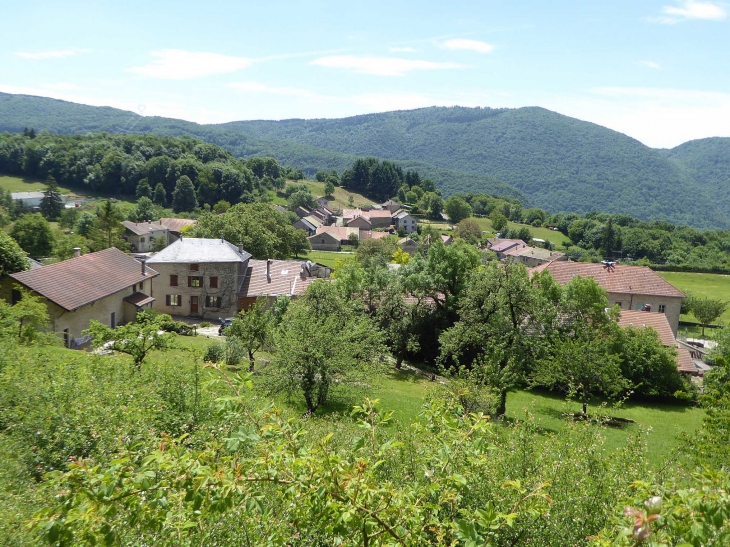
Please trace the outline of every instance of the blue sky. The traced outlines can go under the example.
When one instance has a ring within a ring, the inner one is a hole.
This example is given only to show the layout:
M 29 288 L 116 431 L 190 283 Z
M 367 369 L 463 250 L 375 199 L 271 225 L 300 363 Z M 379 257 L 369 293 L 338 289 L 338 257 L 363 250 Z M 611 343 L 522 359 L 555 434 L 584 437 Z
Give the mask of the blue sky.
M 68 0 L 48 2 L 26 0 L 22 2 L 2 2 L 3 38 L 0 50 L 0 91 L 48 96 L 93 105 L 108 105 L 148 115 L 170 116 L 208 124 L 246 119 L 323 118 L 436 105 L 508 107 L 539 106 L 616 129 L 654 147 L 671 147 L 688 140 L 711 136 L 730 136 L 730 3 L 690 0 L 529 1 L 525 0 L 439 1 L 263 1 L 89 2 Z

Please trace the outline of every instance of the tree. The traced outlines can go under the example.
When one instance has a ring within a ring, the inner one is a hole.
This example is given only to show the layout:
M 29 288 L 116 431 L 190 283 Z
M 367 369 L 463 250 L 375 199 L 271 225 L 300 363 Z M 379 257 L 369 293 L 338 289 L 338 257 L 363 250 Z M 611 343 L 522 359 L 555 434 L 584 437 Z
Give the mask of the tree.
M 0 230 L 0 278 L 9 274 L 27 270 L 29 267 L 29 263 L 27 259 L 27 253 L 23 250 L 15 239 L 2 230 Z
M 50 324 L 47 305 L 43 302 L 40 296 L 35 295 L 16 284 L 13 288 L 20 293 L 20 299 L 13 306 L 0 299 L 0 338 L 12 337 L 23 343 L 37 342 L 41 337 L 43 332 Z
M 152 193 L 153 195 L 152 189 L 147 178 L 142 178 L 137 185 L 135 195 L 137 199 L 143 197 L 152 198 Z
M 59 217 L 64 208 L 63 199 L 60 193 L 55 179 L 53 176 L 49 175 L 46 181 L 46 188 L 44 192 L 44 196 L 41 201 L 40 206 L 41 213 L 48 221 L 56 221 Z
M 299 258 L 300 256 L 305 255 L 312 249 L 311 244 L 307 236 L 307 233 L 302 230 L 297 229 L 291 234 L 290 249 L 295 258 Z
M 502 232 L 508 225 L 508 221 L 507 217 L 503 214 L 499 210 L 495 208 L 490 216 L 492 228 L 495 232 Z
M 472 244 L 477 244 L 481 240 L 482 232 L 481 228 L 477 221 L 470 218 L 460 220 L 455 229 L 455 235 L 460 238 Z
M 64 208 L 60 215 L 59 221 L 59 226 L 66 229 L 70 230 L 74 230 L 80 216 L 80 210 L 75 207 L 71 208 Z
M 230 209 L 231 205 L 230 203 L 224 200 L 219 200 L 213 207 L 213 213 L 218 214 L 222 214 L 226 212 Z
M 307 413 L 311 414 L 330 400 L 333 392 L 364 387 L 375 368 L 377 359 L 382 354 L 381 334 L 368 317 L 355 311 L 351 305 L 340 297 L 335 286 L 323 281 L 315 281 L 307 289 L 301 298 L 290 303 L 280 326 L 277 343 L 278 351 L 270 380 L 270 391 L 285 393 L 289 396 L 301 395 L 306 405 Z
M 565 389 L 579 393 L 584 415 L 587 415 L 587 407 L 591 396 L 601 393 L 609 397 L 616 397 L 631 386 L 622 374 L 619 356 L 610 352 L 610 344 L 618 327 L 616 323 L 616 308 L 607 314 L 608 300 L 606 291 L 597 284 L 594 279 L 577 276 L 564 286 L 558 305 L 558 322 L 544 332 L 549 343 L 547 353 L 544 358 L 538 359 L 533 381 L 537 384 Z
M 335 186 L 333 182 L 329 180 L 325 183 L 324 189 L 325 195 L 329 197 L 333 196 L 335 190 Z
M 134 222 L 140 222 L 153 221 L 159 218 L 155 211 L 155 206 L 150 198 L 142 196 L 137 201 L 136 207 L 131 211 L 128 218 Z
M 293 210 L 301 206 L 309 208 L 314 208 L 317 206 L 317 202 L 315 198 L 308 189 L 306 190 L 299 190 L 290 195 L 288 199 L 289 208 Z
M 395 369 L 401 369 L 403 360 L 410 354 L 417 352 L 420 348 L 417 329 L 421 320 L 428 312 L 427 306 L 419 301 L 411 302 L 406 300 L 407 293 L 401 283 L 389 283 L 385 291 L 385 295 L 377 310 L 377 320 L 381 330 L 385 335 L 386 342 L 396 360 Z
M 472 216 L 472 208 L 461 196 L 451 196 L 444 202 L 444 209 L 450 220 L 453 224 L 457 224 L 462 220 L 471 216 Z
M 266 310 L 267 297 L 259 297 L 256 301 L 248 310 L 240 312 L 237 317 L 225 331 L 226 336 L 236 338 L 247 351 L 249 358 L 249 371 L 253 373 L 255 365 L 255 353 L 271 344 L 273 332 L 272 326 L 271 313 Z
M 526 268 L 522 264 L 492 262 L 475 271 L 470 277 L 459 303 L 459 320 L 440 336 L 441 352 L 440 361 L 446 369 L 453 367 L 473 370 L 473 378 L 492 388 L 498 397 L 496 416 L 504 416 L 506 409 L 507 393 L 516 383 L 519 378 L 526 376 L 532 362 L 538 354 L 541 338 L 534 335 L 539 329 L 539 315 L 542 308 L 539 291 L 532 285 Z
M 75 225 L 75 231 L 80 235 L 88 238 L 95 225 L 97 217 L 93 214 L 85 210 L 79 217 Z
M 603 233 L 601 245 L 601 249 L 603 256 L 610 259 L 613 255 L 614 250 L 618 247 L 618 236 L 614 227 L 613 226 L 613 219 L 609 218 L 603 230 Z
M 688 299 L 688 306 L 691 312 L 698 320 L 702 325 L 702 336 L 705 337 L 705 325 L 710 324 L 721 316 L 727 308 L 730 303 L 708 297 L 702 298 L 691 295 Z
M 48 222 L 40 213 L 22 215 L 14 224 L 9 234 L 15 239 L 22 249 L 26 251 L 29 255 L 36 258 L 49 256 L 52 252 L 54 240 L 52 231 Z
M 157 183 L 154 190 L 153 198 L 153 202 L 158 206 L 165 207 L 167 202 L 167 197 L 165 188 L 162 183 Z
M 141 371 L 142 363 L 151 350 L 165 350 L 173 348 L 175 335 L 167 332 L 162 332 L 162 324 L 171 319 L 169 315 L 161 314 L 154 317 L 142 312 L 135 322 L 120 326 L 114 329 L 92 319 L 89 329 L 82 331 L 91 337 L 93 346 L 98 348 L 103 346 L 111 350 L 131 356 L 137 371 Z
M 97 208 L 97 218 L 95 224 L 95 228 L 99 230 L 101 238 L 96 238 L 97 240 L 101 239 L 106 247 L 98 248 L 100 242 L 97 243 L 96 250 L 100 250 L 114 246 L 115 240 L 119 240 L 122 229 L 121 223 L 123 217 L 118 207 L 109 200 L 106 200 L 101 207 Z
M 177 180 L 175 188 L 173 192 L 173 199 L 172 203 L 174 212 L 177 213 L 193 211 L 197 205 L 197 200 L 194 185 L 188 176 L 184 175 Z

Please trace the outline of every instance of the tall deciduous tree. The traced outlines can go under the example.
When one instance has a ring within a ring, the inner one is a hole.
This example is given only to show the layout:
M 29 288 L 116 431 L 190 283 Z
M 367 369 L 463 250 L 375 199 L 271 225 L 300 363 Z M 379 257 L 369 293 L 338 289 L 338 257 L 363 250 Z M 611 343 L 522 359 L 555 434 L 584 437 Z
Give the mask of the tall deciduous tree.
M 165 207 L 167 203 L 167 197 L 165 188 L 162 183 L 158 183 L 155 187 L 152 199 L 155 204 L 160 206 Z
M 53 248 L 54 238 L 48 221 L 39 213 L 22 215 L 14 224 L 10 232 L 10 234 L 29 255 L 36 258 L 50 256 Z
M 451 196 L 444 202 L 444 209 L 450 220 L 453 224 L 457 224 L 462 220 L 471 216 L 473 212 L 471 206 L 461 196 Z
M 339 296 L 337 290 L 332 284 L 317 280 L 310 285 L 304 295 L 299 299 L 290 303 L 280 326 L 277 344 L 279 348 L 272 377 L 271 390 L 293 396 L 297 395 L 303 397 L 308 413 L 313 413 L 329 401 L 333 393 L 347 388 L 360 389 L 367 386 L 382 350 L 380 332 L 366 315 L 356 312 L 350 304 Z
M 17 241 L 0 229 L 0 278 L 12 273 L 23 271 L 28 269 L 29 265 L 26 252 L 20 246 Z
M 194 185 L 188 176 L 184 175 L 177 180 L 175 188 L 173 192 L 172 199 L 173 211 L 176 213 L 193 211 L 197 205 L 197 200 Z

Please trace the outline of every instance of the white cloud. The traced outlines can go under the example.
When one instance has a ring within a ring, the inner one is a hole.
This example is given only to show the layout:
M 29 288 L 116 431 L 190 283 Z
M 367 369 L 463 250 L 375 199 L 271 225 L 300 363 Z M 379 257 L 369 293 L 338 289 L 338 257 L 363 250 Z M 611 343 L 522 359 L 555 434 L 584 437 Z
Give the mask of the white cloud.
M 441 45 L 441 47 L 451 50 L 469 50 L 481 53 L 491 53 L 496 48 L 493 45 L 482 41 L 466 39 L 451 39 L 444 41 Z
M 643 60 L 639 63 L 649 68 L 655 69 L 659 69 L 661 68 L 659 64 L 655 62 L 646 60 Z
M 206 52 L 192 52 L 174 49 L 167 49 L 151 52 L 151 56 L 156 58 L 150 64 L 139 67 L 133 67 L 126 70 L 130 72 L 153 78 L 176 80 L 188 79 L 234 72 L 246 68 L 252 64 L 253 60 L 242 57 L 235 57 Z
M 727 11 L 720 3 L 712 2 L 706 2 L 694 0 L 684 0 L 675 6 L 662 6 L 662 16 L 650 18 L 650 21 L 665 24 L 674 24 L 688 20 L 711 20 L 715 21 L 724 20 L 727 16 Z
M 411 47 L 389 47 L 389 51 L 392 52 L 398 52 L 413 53 L 417 50 Z
M 68 48 L 66 49 L 49 51 L 30 53 L 32 52 L 16 52 L 17 56 L 25 59 L 40 60 L 64 58 L 76 55 L 80 53 L 86 53 L 91 51 L 87 49 L 73 48 Z
M 227 84 L 227 87 L 247 92 L 297 97 L 308 99 L 318 102 L 322 102 L 330 100 L 334 100 L 334 98 L 319 94 L 303 88 L 289 87 L 278 87 L 256 82 L 238 82 Z
M 465 68 L 464 66 L 454 63 L 447 63 L 387 57 L 331 56 L 314 59 L 310 64 L 325 67 L 347 69 L 357 73 L 384 76 L 401 76 L 411 71 L 420 70 L 432 70 Z

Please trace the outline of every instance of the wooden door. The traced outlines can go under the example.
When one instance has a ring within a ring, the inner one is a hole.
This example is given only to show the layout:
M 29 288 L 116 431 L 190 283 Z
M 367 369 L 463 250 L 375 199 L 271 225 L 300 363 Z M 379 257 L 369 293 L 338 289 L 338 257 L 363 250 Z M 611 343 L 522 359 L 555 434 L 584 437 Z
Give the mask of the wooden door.
M 198 309 L 199 297 L 197 296 L 191 296 L 190 306 L 190 310 L 191 314 L 196 314 L 198 313 Z

